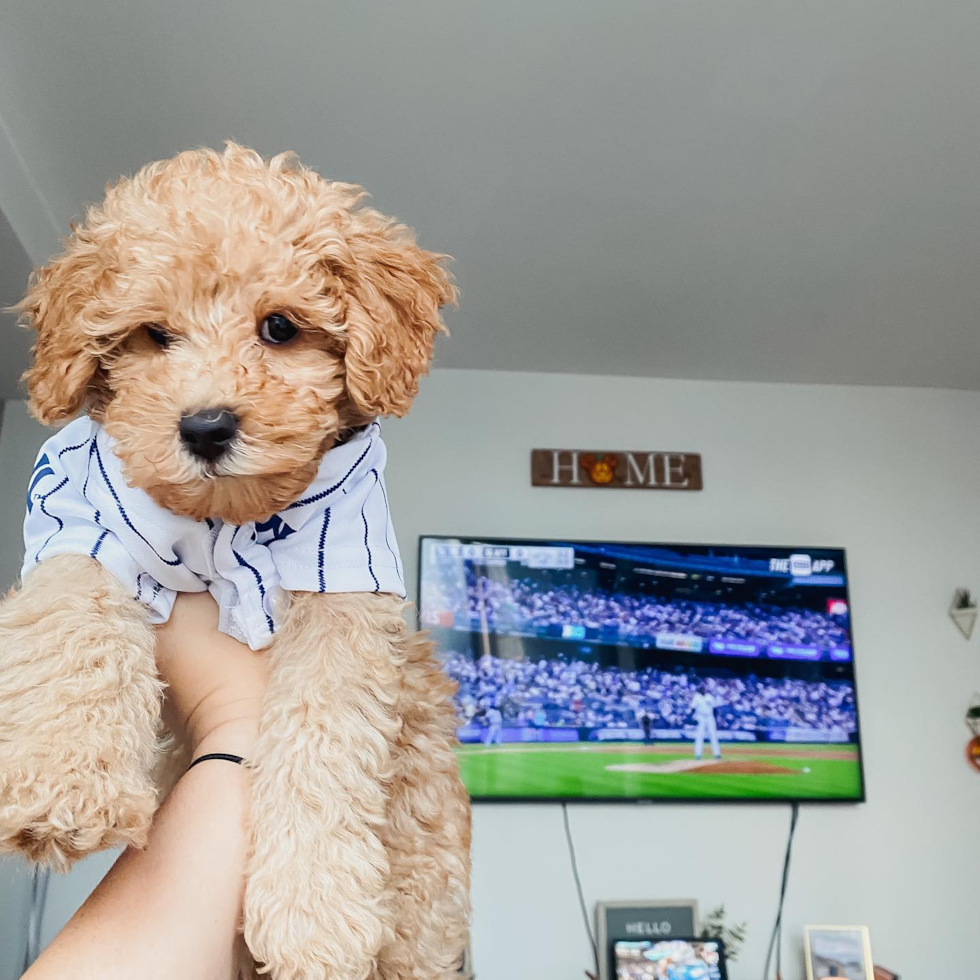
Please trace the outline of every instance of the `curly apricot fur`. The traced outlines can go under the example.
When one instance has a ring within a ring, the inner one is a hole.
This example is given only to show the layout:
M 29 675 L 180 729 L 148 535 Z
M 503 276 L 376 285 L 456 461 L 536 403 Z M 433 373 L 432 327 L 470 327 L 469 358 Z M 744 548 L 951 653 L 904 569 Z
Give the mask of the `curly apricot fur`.
M 20 309 L 38 335 L 27 379 L 33 412 L 51 424 L 86 410 L 112 435 L 128 481 L 176 513 L 240 523 L 269 516 L 298 497 L 341 432 L 380 415 L 407 412 L 442 326 L 438 309 L 456 298 L 441 256 L 419 249 L 409 229 L 362 205 L 360 188 L 323 179 L 287 154 L 265 161 L 253 151 L 229 143 L 223 153 L 199 149 L 150 166 L 116 184 L 67 240 L 65 251 L 37 274 Z M 373 594 L 297 594 L 270 654 L 273 669 L 253 760 L 252 838 L 242 930 L 256 963 L 243 963 L 242 976 L 268 972 L 277 980 L 451 980 L 466 940 L 469 881 L 469 808 L 455 763 L 452 690 L 426 641 L 404 627 L 401 599 Z M 101 847 L 142 844 L 156 803 L 153 781 L 171 781 L 182 750 L 160 732 L 160 696 L 147 613 L 99 564 L 82 555 L 45 560 L 0 607 L 0 850 L 14 850 L 61 868 Z M 182 414 L 221 406 L 241 419 L 240 437 L 228 454 L 210 465 L 184 451 L 177 427 Z M 296 340 L 277 348 L 261 341 L 258 326 L 275 311 L 300 327 Z M 162 348 L 145 327 L 165 332 L 170 342 Z

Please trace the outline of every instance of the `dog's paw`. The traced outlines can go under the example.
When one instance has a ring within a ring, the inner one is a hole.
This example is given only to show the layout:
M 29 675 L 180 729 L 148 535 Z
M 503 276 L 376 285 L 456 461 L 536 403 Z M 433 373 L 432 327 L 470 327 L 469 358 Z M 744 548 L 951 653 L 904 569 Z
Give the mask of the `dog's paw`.
M 317 878 L 299 874 L 303 887 L 297 887 L 288 874 L 278 873 L 274 879 L 260 871 L 247 881 L 244 908 L 245 939 L 254 956 L 276 980 L 366 980 L 377 975 L 378 953 L 382 944 L 392 938 L 388 918 L 379 901 L 365 901 L 354 893 L 358 887 L 358 874 L 353 870 L 344 876 L 351 889 L 349 905 L 342 898 L 342 889 L 332 889 L 328 884 L 322 891 L 317 888 Z M 327 871 L 322 880 L 330 879 Z M 327 900 L 325 893 L 334 897 Z
M 132 785 L 118 785 L 108 773 L 100 770 L 89 773 L 71 769 L 58 775 L 50 771 L 36 771 L 28 775 L 22 771 L 0 770 L 0 851 L 16 851 L 33 861 L 64 871 L 80 858 L 110 847 L 144 845 L 157 803 L 156 792 L 148 780 Z

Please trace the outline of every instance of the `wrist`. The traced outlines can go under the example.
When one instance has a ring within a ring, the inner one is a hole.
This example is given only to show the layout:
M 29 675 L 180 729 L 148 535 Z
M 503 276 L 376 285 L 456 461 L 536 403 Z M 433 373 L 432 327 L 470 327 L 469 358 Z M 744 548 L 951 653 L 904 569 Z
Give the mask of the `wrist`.
M 257 737 L 258 723 L 255 718 L 227 720 L 212 727 L 200 737 L 194 740 L 192 758 L 197 758 L 205 754 L 217 752 L 239 755 L 248 760 Z

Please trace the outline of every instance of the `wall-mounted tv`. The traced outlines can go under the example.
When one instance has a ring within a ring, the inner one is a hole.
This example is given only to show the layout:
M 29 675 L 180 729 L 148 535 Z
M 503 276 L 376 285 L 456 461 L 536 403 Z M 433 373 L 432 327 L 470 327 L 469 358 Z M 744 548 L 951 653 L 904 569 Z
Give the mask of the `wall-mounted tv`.
M 846 561 L 843 549 L 427 537 L 420 538 L 419 616 L 436 641 L 448 673 L 460 685 L 456 699 L 462 775 L 473 799 L 493 801 L 570 800 L 861 801 L 864 789 Z

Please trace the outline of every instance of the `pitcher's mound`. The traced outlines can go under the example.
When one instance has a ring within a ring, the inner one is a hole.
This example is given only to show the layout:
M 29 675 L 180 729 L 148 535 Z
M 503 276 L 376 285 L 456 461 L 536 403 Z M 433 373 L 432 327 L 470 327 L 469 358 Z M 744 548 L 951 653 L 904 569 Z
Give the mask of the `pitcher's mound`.
M 688 759 L 690 760 L 676 760 L 663 764 L 635 763 L 606 766 L 607 770 L 612 771 L 651 774 L 706 773 L 719 774 L 748 774 L 771 775 L 797 774 L 797 770 L 765 762 L 738 759 L 706 760 Z
M 768 775 L 793 774 L 797 771 L 789 768 L 769 763 L 750 760 L 726 760 L 722 759 L 705 764 L 699 764 L 697 768 L 688 771 L 695 772 L 727 773 L 734 774 L 764 774 Z

